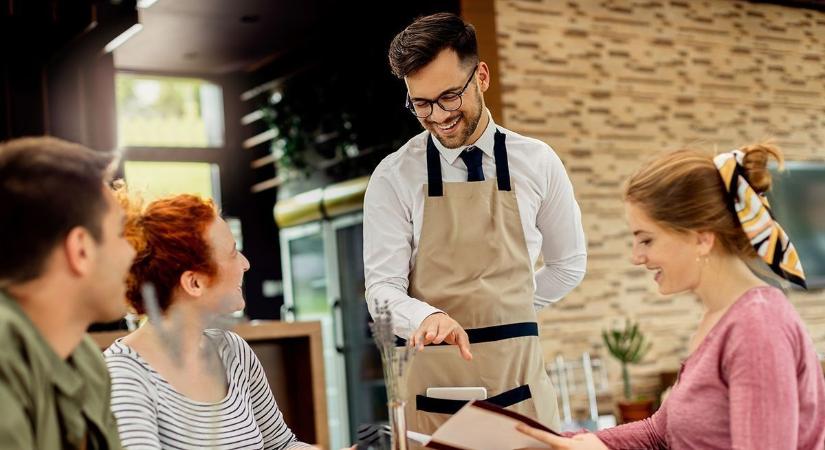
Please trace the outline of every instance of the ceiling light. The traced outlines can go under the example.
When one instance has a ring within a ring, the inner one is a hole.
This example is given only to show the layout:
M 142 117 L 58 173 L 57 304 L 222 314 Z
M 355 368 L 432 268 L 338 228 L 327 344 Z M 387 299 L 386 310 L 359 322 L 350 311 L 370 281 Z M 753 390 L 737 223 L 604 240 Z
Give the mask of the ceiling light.
M 142 30 L 143 28 L 142 24 L 137 23 L 139 24 L 135 24 L 113 39 L 104 47 L 104 53 L 110 53 L 127 41 L 129 39 Z
M 145 9 L 150 7 L 159 0 L 138 0 L 137 3 L 137 7 L 140 8 Z

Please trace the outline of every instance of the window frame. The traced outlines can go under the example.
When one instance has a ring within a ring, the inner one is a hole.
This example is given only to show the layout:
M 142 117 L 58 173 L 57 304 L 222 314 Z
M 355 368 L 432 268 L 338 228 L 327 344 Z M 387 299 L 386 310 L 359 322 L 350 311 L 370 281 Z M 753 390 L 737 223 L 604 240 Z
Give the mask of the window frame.
M 221 201 L 229 195 L 228 188 L 231 184 L 228 178 L 228 166 L 227 162 L 231 148 L 227 104 L 228 99 L 226 83 L 223 78 L 206 74 L 136 70 L 115 68 L 115 77 L 121 74 L 140 76 L 151 78 L 176 78 L 195 79 L 216 85 L 220 88 L 223 125 L 223 137 L 221 146 L 209 147 L 133 146 L 126 145 L 118 147 L 122 154 L 116 174 L 118 178 L 125 178 L 125 162 L 191 162 L 215 164 L 218 168 L 218 186 L 213 186 L 214 200 L 221 207 Z M 118 127 L 120 118 L 117 111 L 118 105 L 115 98 L 115 122 Z

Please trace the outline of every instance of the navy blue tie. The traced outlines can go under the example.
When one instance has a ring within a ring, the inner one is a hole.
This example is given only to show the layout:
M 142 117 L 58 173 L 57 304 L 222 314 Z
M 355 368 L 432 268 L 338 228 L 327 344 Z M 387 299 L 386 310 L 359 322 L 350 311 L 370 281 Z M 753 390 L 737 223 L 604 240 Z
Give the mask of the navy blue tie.
M 459 155 L 466 165 L 468 172 L 468 181 L 471 182 L 484 180 L 484 176 L 482 168 L 482 151 L 478 148 L 473 146 L 467 148 Z

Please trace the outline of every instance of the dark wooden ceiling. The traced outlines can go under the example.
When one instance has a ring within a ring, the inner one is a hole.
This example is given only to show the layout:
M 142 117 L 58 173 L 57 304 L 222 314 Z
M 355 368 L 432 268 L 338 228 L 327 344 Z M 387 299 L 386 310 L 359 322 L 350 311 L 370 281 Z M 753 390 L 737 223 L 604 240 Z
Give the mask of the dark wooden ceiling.
M 221 74 L 243 69 L 244 67 L 288 51 L 320 25 L 324 11 L 332 1 L 328 0 L 159 0 L 148 8 L 139 10 L 143 30 L 129 40 L 115 51 L 115 64 L 120 69 L 182 73 Z
M 358 8 L 378 19 L 390 9 L 395 9 L 406 2 L 415 4 L 416 0 L 395 0 L 386 3 L 360 0 L 227 0 L 158 0 L 150 8 L 139 10 L 143 30 L 120 47 L 115 53 L 115 64 L 118 69 L 158 72 L 208 74 L 220 75 L 262 64 L 303 46 L 306 41 L 325 31 L 342 8 Z M 825 0 L 781 1 L 751 0 L 756 3 L 768 3 L 812 9 L 825 12 Z M 335 28 L 347 29 L 347 24 L 334 23 Z

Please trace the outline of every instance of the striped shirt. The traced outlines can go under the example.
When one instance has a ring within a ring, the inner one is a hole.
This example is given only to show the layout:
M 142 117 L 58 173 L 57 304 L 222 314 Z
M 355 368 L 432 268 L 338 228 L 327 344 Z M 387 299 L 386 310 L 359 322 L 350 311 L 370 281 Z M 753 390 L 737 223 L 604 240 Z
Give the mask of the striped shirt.
M 308 446 L 298 440 L 286 424 L 273 396 L 260 362 L 246 342 L 238 335 L 229 331 L 210 329 L 203 333 L 215 345 L 226 372 L 228 387 L 226 397 L 217 403 L 208 403 L 191 400 L 178 392 L 135 351 L 118 339 L 104 353 L 112 381 L 112 410 L 116 418 L 123 447 L 129 449 L 285 449 Z

